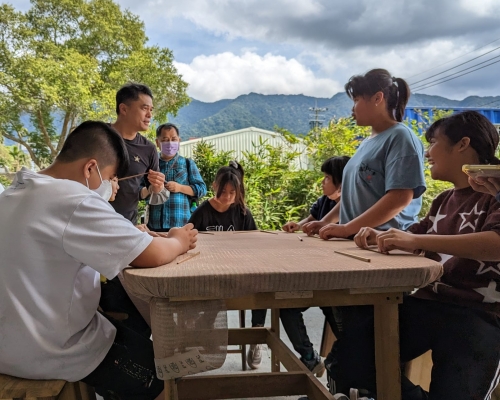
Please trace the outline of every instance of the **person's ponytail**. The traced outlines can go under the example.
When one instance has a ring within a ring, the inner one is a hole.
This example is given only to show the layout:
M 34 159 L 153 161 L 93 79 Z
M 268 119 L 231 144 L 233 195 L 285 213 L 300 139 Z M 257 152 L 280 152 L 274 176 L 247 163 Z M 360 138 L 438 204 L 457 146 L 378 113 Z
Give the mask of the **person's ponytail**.
M 407 83 L 404 79 L 392 77 L 393 84 L 397 86 L 397 92 L 396 90 L 397 99 L 394 112 L 395 112 L 395 120 L 402 123 L 405 112 L 405 109 L 410 97 L 410 89 Z

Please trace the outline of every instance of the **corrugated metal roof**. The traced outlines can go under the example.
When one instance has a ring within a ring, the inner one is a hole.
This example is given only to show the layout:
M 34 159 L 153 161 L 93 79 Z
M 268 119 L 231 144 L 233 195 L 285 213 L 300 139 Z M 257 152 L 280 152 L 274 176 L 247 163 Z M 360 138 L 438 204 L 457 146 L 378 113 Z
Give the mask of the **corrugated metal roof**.
M 301 143 L 295 144 L 291 144 L 283 138 L 281 134 L 275 132 L 253 127 L 248 128 L 242 129 L 181 142 L 180 147 L 180 154 L 186 157 L 192 158 L 195 147 L 202 141 L 213 144 L 218 151 L 232 151 L 234 159 L 241 160 L 244 152 L 248 152 L 252 153 L 256 150 L 254 144 L 258 144 L 260 139 L 266 140 L 269 145 L 276 146 L 284 145 L 293 150 L 303 154 L 296 160 L 296 168 L 307 168 L 308 161 L 305 152 L 305 146 Z

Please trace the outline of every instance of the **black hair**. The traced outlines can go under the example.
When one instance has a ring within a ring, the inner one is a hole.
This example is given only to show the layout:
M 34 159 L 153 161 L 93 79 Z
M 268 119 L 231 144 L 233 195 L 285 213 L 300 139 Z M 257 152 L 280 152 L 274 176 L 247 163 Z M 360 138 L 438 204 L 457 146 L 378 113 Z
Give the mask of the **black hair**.
M 110 165 L 117 165 L 116 176 L 125 176 L 129 167 L 129 157 L 125 142 L 120 134 L 108 124 L 98 121 L 85 121 L 78 126 L 68 135 L 60 152 L 57 156 L 56 160 L 63 163 L 68 163 L 85 158 L 95 158 L 101 169 Z
M 336 157 L 332 157 L 328 159 L 322 164 L 321 168 L 321 172 L 322 172 L 331 176 L 333 184 L 338 187 L 342 184 L 342 178 L 344 169 L 347 163 L 351 158 L 347 156 L 338 156 Z
M 218 170 L 214 180 L 214 185 L 216 189 L 216 197 L 220 197 L 227 183 L 230 184 L 234 187 L 236 192 L 235 205 L 239 206 L 243 214 L 246 215 L 245 193 L 244 182 L 244 171 L 241 165 L 235 161 L 230 161 L 229 166 L 222 167 Z
M 174 129 L 179 137 L 179 130 L 177 126 L 171 123 L 163 123 L 165 124 L 161 124 L 156 130 L 156 136 L 157 138 L 160 137 L 163 130 L 167 130 Z
M 135 101 L 139 99 L 139 95 L 142 94 L 146 95 L 153 99 L 153 95 L 152 92 L 148 86 L 142 84 L 130 82 L 126 84 L 119 89 L 116 94 L 116 112 L 118 116 L 120 114 L 119 107 L 121 103 L 127 104 L 131 101 Z
M 426 132 L 425 137 L 429 143 L 435 136 L 437 132 L 447 137 L 453 145 L 457 143 L 463 138 L 467 136 L 470 140 L 470 145 L 478 154 L 480 164 L 500 164 L 500 160 L 495 155 L 499 142 L 499 135 L 494 125 L 483 115 L 476 111 L 464 111 L 438 120 L 433 123 Z
M 378 92 L 382 92 L 386 100 L 387 108 L 389 115 L 399 122 L 402 122 L 406 106 L 410 96 L 410 90 L 408 85 L 404 79 L 400 78 L 392 77 L 390 73 L 384 69 L 374 69 L 363 75 L 358 75 L 351 77 L 345 85 L 345 90 L 348 96 L 352 99 L 359 97 L 370 97 L 374 95 Z

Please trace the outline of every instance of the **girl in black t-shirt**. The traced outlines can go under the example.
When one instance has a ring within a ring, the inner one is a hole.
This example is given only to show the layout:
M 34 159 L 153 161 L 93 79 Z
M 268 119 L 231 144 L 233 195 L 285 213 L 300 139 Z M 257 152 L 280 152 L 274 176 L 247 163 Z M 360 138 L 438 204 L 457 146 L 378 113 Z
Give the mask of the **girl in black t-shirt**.
M 250 211 L 246 206 L 245 201 L 245 191 L 243 182 L 244 172 L 240 164 L 232 160 L 229 166 L 221 167 L 218 171 L 212 186 L 215 194 L 215 196 L 205 201 L 194 211 L 189 220 L 198 231 L 233 231 L 256 230 L 257 228 L 254 220 Z
M 203 202 L 193 213 L 189 219 L 189 223 L 193 223 L 195 229 L 202 231 L 235 231 L 256 230 L 257 227 L 250 211 L 246 206 L 245 202 L 244 175 L 243 169 L 239 163 L 231 161 L 229 165 L 219 168 L 212 186 L 215 196 Z M 255 344 L 250 346 L 247 357 L 247 362 L 250 368 L 255 369 L 259 366 L 262 360 L 262 344 Z M 252 327 L 260 327 L 264 326 L 267 310 L 252 310 Z

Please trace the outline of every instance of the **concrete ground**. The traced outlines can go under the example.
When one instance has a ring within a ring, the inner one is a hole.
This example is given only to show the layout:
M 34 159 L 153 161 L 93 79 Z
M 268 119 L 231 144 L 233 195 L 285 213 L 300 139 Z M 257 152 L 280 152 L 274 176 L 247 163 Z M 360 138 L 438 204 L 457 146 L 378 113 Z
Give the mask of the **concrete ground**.
M 304 318 L 310 339 L 313 344 L 315 349 L 319 352 L 324 321 L 324 317 L 322 312 L 317 306 L 308 310 L 304 314 Z M 241 354 L 228 354 L 225 363 L 221 368 L 210 373 L 217 374 L 235 374 L 242 373 L 241 368 Z M 262 366 L 256 370 L 246 371 L 247 373 L 270 372 L 271 370 L 270 351 L 267 351 L 267 346 L 263 354 Z M 230 328 L 234 328 L 239 327 L 238 311 L 228 311 L 228 324 Z M 284 397 L 277 397 L 267 398 L 270 400 L 296 400 L 304 396 L 288 396 Z M 281 325 L 280 335 L 285 344 L 290 348 L 292 348 L 291 344 Z M 246 326 L 251 326 L 251 311 L 246 311 Z M 268 311 L 266 323 L 266 326 L 270 326 L 270 311 Z M 326 386 L 326 372 L 320 380 Z M 249 397 L 243 400 L 258 400 L 253 398 Z M 102 400 L 99 395 L 97 400 Z

